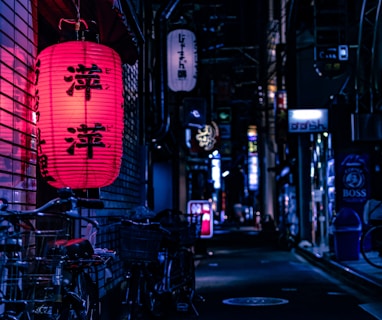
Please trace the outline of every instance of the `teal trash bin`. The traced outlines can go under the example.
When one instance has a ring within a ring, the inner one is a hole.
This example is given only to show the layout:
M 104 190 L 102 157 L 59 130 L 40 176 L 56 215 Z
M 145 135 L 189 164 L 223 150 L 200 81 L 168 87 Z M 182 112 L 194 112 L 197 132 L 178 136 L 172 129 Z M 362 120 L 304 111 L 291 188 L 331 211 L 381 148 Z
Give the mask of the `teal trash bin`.
M 341 261 L 352 260 L 359 260 L 360 254 L 360 241 L 362 230 L 362 224 L 359 216 L 357 212 L 350 208 L 341 208 L 336 216 L 333 221 L 334 250 L 336 258 Z

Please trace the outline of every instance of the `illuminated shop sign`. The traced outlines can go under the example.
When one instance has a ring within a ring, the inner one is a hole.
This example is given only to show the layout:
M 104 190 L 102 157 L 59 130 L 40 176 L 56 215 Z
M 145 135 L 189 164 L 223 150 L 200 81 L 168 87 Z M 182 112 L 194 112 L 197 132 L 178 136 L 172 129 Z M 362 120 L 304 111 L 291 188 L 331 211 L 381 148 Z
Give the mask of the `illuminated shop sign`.
M 202 129 L 198 129 L 198 131 L 195 137 L 198 143 L 199 147 L 206 151 L 212 151 L 214 148 L 217 142 L 219 135 L 219 129 L 217 125 L 213 120 L 210 125 L 205 125 Z
M 197 225 L 197 227 L 200 227 L 200 238 L 211 238 L 213 235 L 213 214 L 211 204 L 208 200 L 190 200 L 187 204 L 187 213 L 190 213 L 194 215 L 201 215 L 201 219 L 200 226 Z
M 328 109 L 295 109 L 293 110 L 288 110 L 288 131 L 292 133 L 304 133 L 323 132 L 328 131 Z

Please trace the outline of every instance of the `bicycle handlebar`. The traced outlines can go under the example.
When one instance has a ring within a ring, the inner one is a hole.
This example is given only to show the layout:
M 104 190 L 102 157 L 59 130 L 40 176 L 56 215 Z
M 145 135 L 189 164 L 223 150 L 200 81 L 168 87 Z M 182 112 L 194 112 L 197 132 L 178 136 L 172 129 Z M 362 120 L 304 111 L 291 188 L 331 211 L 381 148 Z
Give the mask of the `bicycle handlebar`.
M 122 219 L 121 222 L 125 224 L 132 225 L 141 226 L 143 227 L 148 226 L 146 227 L 153 226 L 160 226 L 160 223 L 158 222 L 148 221 L 146 222 L 142 221 L 138 221 L 130 219 Z
M 91 199 L 75 197 L 73 191 L 69 188 L 63 188 L 58 190 L 59 197 L 56 198 L 49 201 L 43 205 L 35 209 L 31 210 L 8 210 L 8 201 L 4 198 L 0 198 L 0 217 L 6 220 L 18 219 L 19 220 L 30 219 L 39 216 L 45 216 L 44 211 L 50 208 L 61 205 L 67 204 L 71 205 L 70 206 L 69 210 L 66 210 L 57 212 L 53 212 L 53 214 L 59 215 L 73 219 L 83 220 L 91 224 L 98 230 L 99 226 L 98 222 L 90 218 L 81 216 L 77 213 L 76 209 L 80 207 L 87 208 L 100 209 L 104 208 L 104 204 L 102 200 L 96 199 Z
M 163 233 L 171 234 L 172 232 L 168 229 L 164 227 L 163 226 L 160 222 L 152 221 L 145 222 L 132 220 L 130 219 L 122 219 L 122 223 L 128 224 L 129 225 L 133 225 L 137 226 L 146 227 L 154 226 L 158 228 L 159 230 L 165 232 Z

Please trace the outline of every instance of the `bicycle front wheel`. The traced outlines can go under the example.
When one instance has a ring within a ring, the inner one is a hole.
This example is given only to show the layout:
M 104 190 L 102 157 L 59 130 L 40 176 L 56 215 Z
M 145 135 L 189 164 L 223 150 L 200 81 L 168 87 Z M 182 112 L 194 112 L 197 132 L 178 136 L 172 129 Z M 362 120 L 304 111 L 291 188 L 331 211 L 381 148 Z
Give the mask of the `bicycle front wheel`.
M 100 318 L 98 294 L 98 289 L 92 280 L 89 274 L 83 272 L 74 275 L 73 283 L 74 287 L 66 292 L 64 296 L 60 320 L 99 320 Z
M 120 320 L 133 320 L 138 318 L 142 311 L 141 295 L 143 279 L 141 277 L 140 265 L 132 265 L 126 275 L 124 280 L 121 284 L 121 289 L 122 305 L 121 316 Z
M 172 301 L 176 310 L 188 311 L 189 309 L 193 308 L 193 299 L 195 291 L 195 271 L 194 258 L 192 252 L 187 248 L 180 248 L 174 255 L 170 261 L 168 269 L 168 287 L 172 294 Z
M 379 226 L 374 226 L 364 233 L 361 239 L 361 253 L 366 262 L 373 266 L 377 268 L 382 268 L 382 225 L 377 225 Z

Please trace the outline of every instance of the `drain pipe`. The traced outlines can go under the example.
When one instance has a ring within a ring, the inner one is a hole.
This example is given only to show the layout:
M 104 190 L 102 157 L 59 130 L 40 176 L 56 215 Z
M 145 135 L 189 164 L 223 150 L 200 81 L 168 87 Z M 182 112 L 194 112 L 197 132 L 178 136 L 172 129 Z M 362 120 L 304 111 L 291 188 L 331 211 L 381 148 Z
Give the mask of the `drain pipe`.
M 153 130 L 151 139 L 153 143 L 163 138 L 169 130 L 170 120 L 168 108 L 167 87 L 167 23 L 172 14 L 180 2 L 180 0 L 170 0 L 163 10 L 156 15 L 156 27 L 158 38 L 158 54 L 159 58 L 157 62 L 158 64 L 157 71 L 159 80 L 156 85 L 156 104 L 160 113 L 160 123 L 158 127 Z

